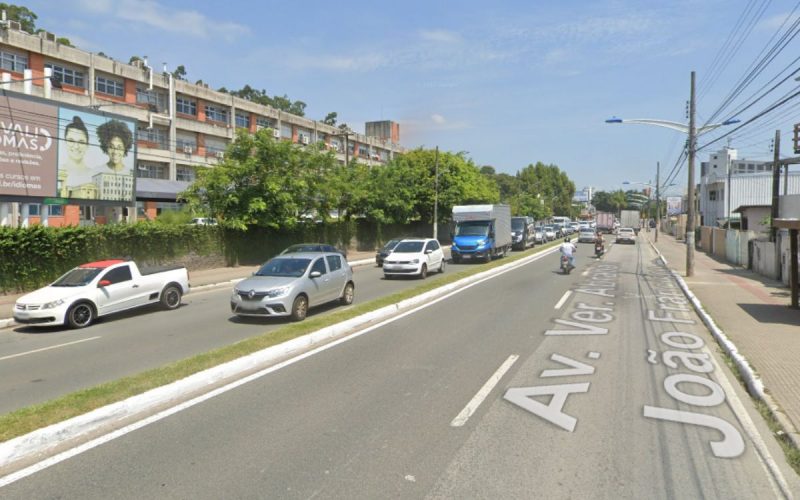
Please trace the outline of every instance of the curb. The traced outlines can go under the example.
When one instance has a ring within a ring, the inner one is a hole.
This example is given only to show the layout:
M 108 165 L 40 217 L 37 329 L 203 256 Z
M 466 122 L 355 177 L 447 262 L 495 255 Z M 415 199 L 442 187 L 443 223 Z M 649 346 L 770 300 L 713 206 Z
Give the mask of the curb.
M 785 415 L 770 394 L 766 392 L 761 378 L 757 375 L 747 359 L 741 354 L 736 346 L 718 326 L 705 310 L 700 301 L 689 288 L 687 284 L 677 272 L 669 268 L 667 260 L 651 240 L 650 245 L 656 252 L 661 260 L 676 280 L 684 293 L 691 302 L 696 312 L 717 342 L 731 358 L 744 380 L 747 391 L 751 396 L 761 401 L 768 407 L 770 414 L 782 427 L 795 447 L 800 448 L 800 434 L 793 424 Z
M 203 401 L 221 389 L 218 385 L 241 384 L 276 369 L 267 365 L 287 356 L 302 355 L 303 351 L 346 333 L 360 334 L 352 330 L 362 327 L 368 327 L 381 320 L 387 319 L 402 311 L 446 295 L 464 287 L 517 268 L 556 252 L 559 247 L 553 247 L 507 264 L 486 270 L 421 294 L 341 322 L 197 373 L 166 385 L 18 437 L 0 444 L 0 467 L 6 475 L 0 478 L 0 487 L 27 475 L 25 468 L 14 472 L 9 471 L 32 461 L 38 462 L 55 453 L 48 461 L 56 464 L 59 456 L 64 455 L 64 459 L 73 454 L 68 450 L 58 454 L 68 441 L 71 448 L 80 445 L 83 450 L 102 444 L 120 423 L 138 420 L 141 426 L 156 420 L 146 415 L 168 406 L 184 408 Z M 187 394 L 201 394 L 188 401 L 182 402 Z M 242 378 L 242 375 L 256 369 L 260 371 Z M 169 409 L 157 414 L 168 413 Z M 99 433 L 104 434 L 93 439 Z

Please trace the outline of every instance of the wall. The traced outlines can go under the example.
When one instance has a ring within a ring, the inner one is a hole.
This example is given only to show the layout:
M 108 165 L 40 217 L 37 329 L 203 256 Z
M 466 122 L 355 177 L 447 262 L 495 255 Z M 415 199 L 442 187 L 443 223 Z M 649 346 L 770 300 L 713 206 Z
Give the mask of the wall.
M 756 238 L 756 232 L 750 231 L 729 230 L 726 232 L 725 249 L 726 260 L 733 264 L 746 267 L 748 265 L 749 251 L 749 241 Z
M 753 250 L 752 264 L 752 270 L 757 273 L 772 279 L 777 279 L 777 268 L 775 260 L 775 243 L 767 241 L 753 240 L 751 245 Z
M 726 235 L 727 231 L 723 229 L 716 228 L 712 228 L 712 252 L 714 256 L 725 259 L 727 257 L 726 252 Z
M 779 199 L 779 213 L 781 218 L 800 218 L 800 194 L 796 194 L 794 195 L 787 195 L 785 196 L 781 195 Z
M 708 253 L 712 253 L 713 249 L 713 237 L 712 239 L 713 232 L 713 228 L 709 226 L 701 226 L 700 247 L 704 252 Z

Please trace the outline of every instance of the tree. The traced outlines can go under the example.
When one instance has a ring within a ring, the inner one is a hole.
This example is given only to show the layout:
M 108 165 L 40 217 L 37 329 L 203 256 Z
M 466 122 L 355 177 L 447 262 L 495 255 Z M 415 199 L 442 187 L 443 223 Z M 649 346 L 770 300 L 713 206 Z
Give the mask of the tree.
M 176 67 L 176 68 L 172 73 L 173 78 L 177 80 L 186 80 L 187 73 L 186 69 L 183 64 Z M 200 83 L 202 83 L 202 80 L 199 80 Z
M 37 33 L 35 23 L 38 18 L 38 16 L 26 7 L 12 4 L 0 3 L 0 10 L 5 10 L 6 12 L 7 19 L 19 22 L 22 30 L 28 33 Z
M 321 122 L 331 126 L 335 126 L 337 121 L 337 116 L 338 116 L 337 112 L 329 112 Z

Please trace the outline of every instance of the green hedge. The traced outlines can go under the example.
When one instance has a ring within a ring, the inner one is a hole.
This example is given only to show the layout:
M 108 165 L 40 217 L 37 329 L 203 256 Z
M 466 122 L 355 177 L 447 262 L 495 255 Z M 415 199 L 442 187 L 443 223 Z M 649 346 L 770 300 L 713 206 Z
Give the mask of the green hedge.
M 205 255 L 220 252 L 222 231 L 212 226 L 166 225 L 149 222 L 128 225 L 124 224 L 56 228 L 37 225 L 27 228 L 0 227 L 0 290 L 4 293 L 30 290 L 43 286 L 78 264 L 110 258 L 131 258 L 144 264 L 158 264 L 165 263 L 190 253 Z

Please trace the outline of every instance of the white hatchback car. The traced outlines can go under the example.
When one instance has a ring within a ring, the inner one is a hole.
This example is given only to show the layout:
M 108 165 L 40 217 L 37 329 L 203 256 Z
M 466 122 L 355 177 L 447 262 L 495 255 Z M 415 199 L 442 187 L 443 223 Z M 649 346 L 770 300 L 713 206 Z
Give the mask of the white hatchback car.
M 445 270 L 446 263 L 443 251 L 437 239 L 423 238 L 409 238 L 401 241 L 384 260 L 383 265 L 384 277 L 388 279 L 402 275 L 416 275 L 423 279 L 427 276 L 429 271 L 436 270 L 441 273 Z

